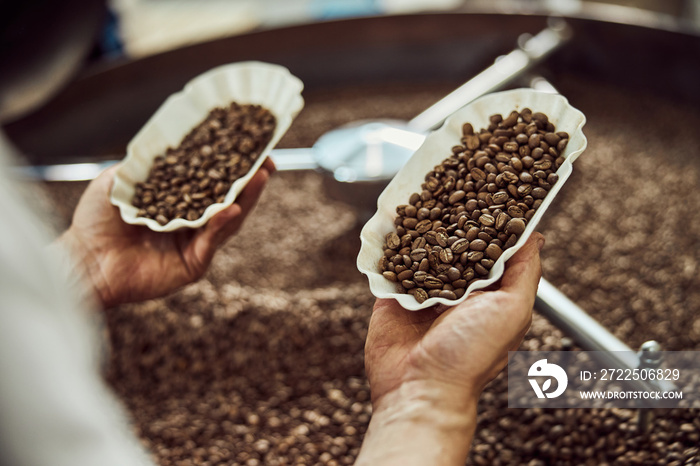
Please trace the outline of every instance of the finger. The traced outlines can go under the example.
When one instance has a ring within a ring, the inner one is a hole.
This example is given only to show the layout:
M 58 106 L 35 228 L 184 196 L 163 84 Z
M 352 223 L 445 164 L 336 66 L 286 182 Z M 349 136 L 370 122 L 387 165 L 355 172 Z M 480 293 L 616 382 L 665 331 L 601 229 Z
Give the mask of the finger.
M 226 218 L 221 218 L 215 226 L 218 230 L 215 235 L 215 241 L 217 246 L 225 241 L 241 227 L 244 221 L 256 205 L 271 174 L 265 168 L 261 168 L 249 182 L 242 192 L 239 195 L 235 202 L 240 208 L 240 212 L 233 216 Z
M 270 172 L 263 166 L 258 171 L 238 197 L 236 203 L 240 205 L 245 216 L 251 211 L 252 211 L 258 200 L 266 184 L 270 177 Z
M 544 238 L 540 233 L 534 232 L 524 246 L 507 262 L 504 274 L 501 281 L 501 290 L 516 296 L 528 303 L 534 302 L 539 281 L 541 277 L 540 251 L 544 244 Z
M 121 162 L 117 163 L 113 165 L 108 167 L 103 170 L 98 174 L 97 178 L 102 178 L 106 177 L 106 178 L 110 179 L 110 185 L 113 181 L 113 179 L 114 175 L 121 164 Z
M 120 164 L 116 164 L 105 169 L 96 176 L 89 184 L 86 190 L 92 196 L 98 193 L 102 197 L 105 193 L 109 194 L 113 185 L 114 175 L 119 165 Z
M 395 299 L 386 299 L 378 298 L 375 303 L 373 310 L 373 318 L 375 314 L 381 314 L 384 319 L 390 319 L 396 324 L 415 324 L 434 320 L 441 312 L 436 305 L 419 311 L 410 311 L 404 308 Z
M 269 172 L 262 167 L 249 182 L 246 188 L 242 191 L 234 204 L 220 212 L 210 219 L 206 226 L 195 235 L 190 247 L 196 261 L 203 267 L 207 267 L 218 246 L 239 229 L 245 218 L 255 205 L 269 177 Z
M 270 175 L 271 175 L 277 171 L 277 169 L 275 165 L 273 160 L 269 157 L 267 158 L 266 158 L 262 165 L 262 168 L 266 169 Z

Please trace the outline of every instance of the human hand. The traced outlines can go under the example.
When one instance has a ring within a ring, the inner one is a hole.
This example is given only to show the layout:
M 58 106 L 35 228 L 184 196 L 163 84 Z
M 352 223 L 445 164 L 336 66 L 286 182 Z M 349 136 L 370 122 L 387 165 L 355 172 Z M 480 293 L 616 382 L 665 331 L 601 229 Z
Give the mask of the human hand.
M 530 326 L 532 310 L 541 273 L 539 254 L 545 238 L 535 232 L 527 243 L 507 262 L 504 274 L 496 288 L 474 293 L 465 301 L 442 312 L 434 308 L 411 312 L 402 308 L 395 300 L 377 299 L 371 319 L 365 349 L 365 364 L 372 394 L 373 416 L 358 464 L 463 464 L 476 421 L 476 404 L 483 387 L 507 365 L 508 350 L 516 350 Z M 411 437 L 410 444 L 399 439 Z
M 68 247 L 82 262 L 98 297 L 105 307 L 163 296 L 200 278 L 208 267 L 218 246 L 239 230 L 246 217 L 253 209 L 275 165 L 268 158 L 232 205 L 214 216 L 205 226 L 199 229 L 184 229 L 173 232 L 155 232 L 143 226 L 126 224 L 122 221 L 118 208 L 110 204 L 109 198 L 116 167 L 107 169 L 88 185 L 77 206 L 69 229 L 59 238 L 59 242 Z

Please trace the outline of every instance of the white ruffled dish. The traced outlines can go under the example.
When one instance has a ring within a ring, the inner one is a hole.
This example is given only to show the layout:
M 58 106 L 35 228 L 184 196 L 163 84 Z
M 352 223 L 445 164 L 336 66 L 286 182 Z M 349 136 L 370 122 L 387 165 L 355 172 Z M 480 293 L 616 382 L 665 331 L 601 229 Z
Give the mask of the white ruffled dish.
M 571 106 L 564 96 L 535 91 L 531 89 L 518 89 L 485 95 L 453 114 L 442 127 L 428 135 L 425 141 L 379 196 L 377 213 L 365 224 L 361 232 L 361 247 L 357 260 L 358 270 L 367 276 L 372 294 L 379 298 L 394 298 L 404 309 L 417 310 L 440 304 L 451 306 L 465 301 L 471 292 L 488 286 L 499 280 L 503 274 L 505 262 L 521 248 L 534 230 L 547 209 L 572 172 L 574 162 L 586 147 L 587 141 L 582 130 L 586 120 L 583 113 Z M 534 112 L 544 112 L 559 131 L 567 131 L 571 137 L 563 155 L 565 161 L 556 172 L 560 179 L 551 189 L 516 244 L 503 252 L 486 278 L 474 282 L 460 299 L 430 298 L 420 304 L 412 295 L 396 293 L 396 284 L 383 277 L 378 268 L 378 261 L 382 256 L 385 235 L 395 230 L 396 206 L 407 203 L 411 193 L 418 192 L 426 174 L 450 155 L 452 147 L 460 143 L 462 125 L 467 122 L 472 123 L 476 131 L 489 125 L 489 116 L 499 113 L 505 116 L 515 109 L 519 111 L 528 107 Z
M 110 202 L 119 208 L 122 218 L 126 223 L 146 226 L 155 231 L 172 231 L 182 228 L 198 228 L 204 226 L 211 217 L 230 206 L 260 167 L 272 149 L 280 140 L 304 105 L 302 95 L 303 83 L 284 67 L 272 64 L 251 61 L 224 65 L 205 72 L 192 80 L 179 92 L 170 96 L 129 143 L 125 159 L 116 171 Z M 210 111 L 217 107 L 224 107 L 235 101 L 240 104 L 258 104 L 270 110 L 276 118 L 276 127 L 270 141 L 247 174 L 234 182 L 226 196 L 224 202 L 210 205 L 198 220 L 175 219 L 163 226 L 153 219 L 137 216 L 138 209 L 131 204 L 135 191 L 136 183 L 146 180 L 154 160 L 158 155 L 162 155 L 170 147 L 176 148 L 191 129 L 204 120 Z

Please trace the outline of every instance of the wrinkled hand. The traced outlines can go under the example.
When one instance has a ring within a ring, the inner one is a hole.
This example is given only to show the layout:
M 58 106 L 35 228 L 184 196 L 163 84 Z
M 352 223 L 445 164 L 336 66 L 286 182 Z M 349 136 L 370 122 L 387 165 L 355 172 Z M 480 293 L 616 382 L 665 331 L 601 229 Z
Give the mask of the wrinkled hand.
M 384 397 L 408 382 L 427 383 L 433 388 L 437 387 L 462 405 L 470 398 L 476 399 L 485 385 L 501 371 L 506 364 L 509 350 L 516 350 L 530 326 L 532 309 L 541 272 L 539 254 L 545 239 L 538 233 L 534 233 L 528 242 L 507 262 L 504 274 L 497 289 L 475 293 L 464 302 L 441 313 L 432 308 L 413 312 L 401 308 L 395 300 L 377 300 L 370 322 L 365 351 L 365 363 L 376 410 Z
M 97 295 L 106 308 L 121 303 L 138 301 L 163 296 L 200 278 L 208 267 L 218 246 L 236 232 L 255 205 L 270 175 L 274 170 L 274 164 L 268 159 L 237 198 L 235 203 L 212 218 L 204 227 L 195 230 L 187 229 L 165 233 L 153 231 L 144 226 L 129 225 L 123 222 L 118 209 L 109 202 L 115 167 L 106 170 L 88 185 L 77 206 L 70 227 L 59 240 L 81 258 Z

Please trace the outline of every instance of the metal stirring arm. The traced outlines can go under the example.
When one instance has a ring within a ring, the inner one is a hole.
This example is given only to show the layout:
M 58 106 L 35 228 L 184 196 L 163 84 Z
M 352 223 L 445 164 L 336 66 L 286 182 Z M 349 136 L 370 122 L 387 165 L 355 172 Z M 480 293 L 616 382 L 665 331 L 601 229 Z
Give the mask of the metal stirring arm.
M 426 132 L 438 128 L 448 117 L 467 104 L 481 96 L 501 88 L 541 61 L 558 48 L 572 36 L 571 27 L 562 19 L 550 18 L 548 27 L 534 36 L 527 34 L 521 35 L 519 39 L 519 47 L 507 54 L 498 58 L 492 65 L 409 121 L 409 127 L 418 132 Z

